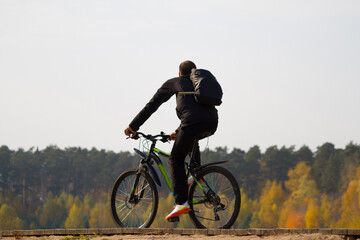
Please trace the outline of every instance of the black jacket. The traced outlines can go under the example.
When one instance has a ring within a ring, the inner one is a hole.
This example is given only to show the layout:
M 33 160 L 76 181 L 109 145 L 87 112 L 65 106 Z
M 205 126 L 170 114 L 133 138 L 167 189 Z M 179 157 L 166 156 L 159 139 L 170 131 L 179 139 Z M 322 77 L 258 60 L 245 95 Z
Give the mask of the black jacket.
M 178 94 L 178 92 L 183 92 L 194 91 L 194 88 L 189 76 L 173 78 L 165 82 L 158 90 L 150 101 L 146 105 L 137 115 L 129 125 L 136 132 L 140 127 L 159 107 L 163 103 L 169 100 L 172 96 L 172 95 L 176 94 L 177 105 L 176 110 L 178 118 L 182 121 L 179 128 L 205 122 L 214 123 L 218 121 L 218 114 L 216 108 L 213 106 L 209 106 L 200 104 L 195 100 L 194 95 L 190 94 Z

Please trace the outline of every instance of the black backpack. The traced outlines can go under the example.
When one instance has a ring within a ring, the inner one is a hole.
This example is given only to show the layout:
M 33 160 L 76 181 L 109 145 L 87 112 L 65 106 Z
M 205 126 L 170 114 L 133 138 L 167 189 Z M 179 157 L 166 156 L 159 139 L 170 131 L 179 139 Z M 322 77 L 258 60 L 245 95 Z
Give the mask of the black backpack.
M 222 101 L 222 96 L 223 94 L 222 89 L 220 85 L 213 74 L 210 71 L 202 69 L 192 69 L 190 77 L 191 81 L 192 80 L 194 87 L 194 92 L 184 92 L 182 93 L 189 94 L 194 94 L 196 101 L 202 104 L 207 105 L 213 105 L 217 106 L 221 105 Z

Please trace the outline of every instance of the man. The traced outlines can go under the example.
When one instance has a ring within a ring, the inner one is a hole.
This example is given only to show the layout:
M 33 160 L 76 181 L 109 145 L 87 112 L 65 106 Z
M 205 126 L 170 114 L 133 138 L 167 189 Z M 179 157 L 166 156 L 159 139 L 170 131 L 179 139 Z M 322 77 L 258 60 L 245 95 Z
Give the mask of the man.
M 190 78 L 191 70 L 196 69 L 196 65 L 190 61 L 183 61 L 179 67 L 179 77 L 173 78 L 165 82 L 158 90 L 153 97 L 137 115 L 124 131 L 127 136 L 135 136 L 137 131 L 140 127 L 158 108 L 161 104 L 169 100 L 175 93 L 177 104 L 176 110 L 178 118 L 182 121 L 180 125 L 176 131 L 170 134 L 171 140 L 175 140 L 169 159 L 169 163 L 170 173 L 174 191 L 174 195 L 176 206 L 174 210 L 165 218 L 168 219 L 190 211 L 189 205 L 187 201 L 188 191 L 186 172 L 184 164 L 186 156 L 192 150 L 195 140 L 204 138 L 214 134 L 217 128 L 218 120 L 218 114 L 216 108 L 213 106 L 199 104 L 195 99 L 194 95 L 190 94 L 178 94 L 178 92 L 187 92 L 194 91 L 194 87 Z M 196 155 L 198 164 L 200 160 L 199 149 Z

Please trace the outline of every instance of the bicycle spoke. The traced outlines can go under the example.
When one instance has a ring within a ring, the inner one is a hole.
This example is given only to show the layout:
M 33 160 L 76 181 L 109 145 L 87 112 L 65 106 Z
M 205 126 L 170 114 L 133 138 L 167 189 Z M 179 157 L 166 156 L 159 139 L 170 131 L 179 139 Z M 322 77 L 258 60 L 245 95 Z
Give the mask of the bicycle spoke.
M 124 217 L 125 218 L 121 220 L 124 221 L 134 209 L 131 209 L 128 214 Z
M 119 210 L 118 211 L 120 212 L 127 208 L 128 207 L 124 204 L 126 206 L 124 206 Z M 122 206 L 118 206 L 117 208 L 121 207 Z
M 126 204 L 126 202 L 124 202 L 124 203 L 116 207 L 118 208 Z
M 131 194 L 125 193 L 127 192 L 121 191 L 119 188 L 119 192 L 120 192 L 128 196 Z M 116 194 L 119 195 L 120 195 L 120 193 Z
M 143 190 L 149 186 L 149 184 L 146 185 L 146 186 L 139 190 L 136 194 L 137 195 Z

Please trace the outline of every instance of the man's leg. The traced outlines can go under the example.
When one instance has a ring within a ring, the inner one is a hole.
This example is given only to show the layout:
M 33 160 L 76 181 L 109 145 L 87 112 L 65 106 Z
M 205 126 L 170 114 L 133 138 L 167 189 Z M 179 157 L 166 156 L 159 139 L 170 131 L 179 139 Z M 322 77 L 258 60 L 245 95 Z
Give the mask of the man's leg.
M 207 124 L 199 124 L 195 125 L 181 128 L 176 138 L 169 160 L 169 164 L 172 181 L 174 192 L 175 203 L 177 204 L 175 208 L 165 219 L 171 219 L 178 216 L 183 213 L 189 212 L 190 210 L 189 204 L 187 203 L 188 197 L 188 190 L 187 179 L 184 162 L 187 154 L 192 150 L 195 140 L 213 134 L 217 128 L 212 128 Z M 200 158 L 200 153 L 199 148 L 200 147 L 196 146 L 198 152 L 196 157 Z
M 212 124 L 211 122 L 209 123 L 198 124 L 191 127 L 191 131 L 194 133 L 196 139 L 200 140 L 204 138 L 208 137 L 214 134 L 217 128 L 217 122 L 213 122 Z M 198 144 L 197 143 L 196 149 L 197 149 L 194 156 L 193 155 L 193 160 L 197 165 L 201 165 L 200 149 Z
M 175 203 L 179 205 L 184 204 L 187 200 L 188 192 L 188 188 L 185 167 L 184 163 L 187 155 L 192 149 L 195 138 L 195 136 L 192 131 L 190 127 L 184 127 L 179 131 L 174 144 L 172 150 L 169 160 L 169 165 L 174 192 Z

